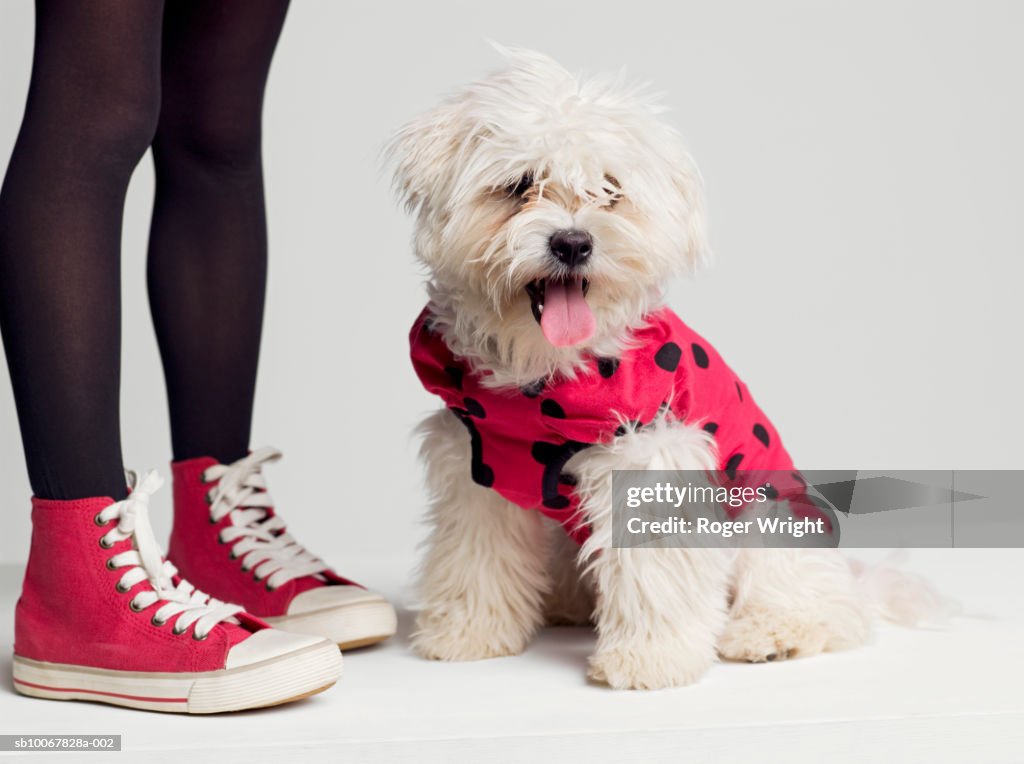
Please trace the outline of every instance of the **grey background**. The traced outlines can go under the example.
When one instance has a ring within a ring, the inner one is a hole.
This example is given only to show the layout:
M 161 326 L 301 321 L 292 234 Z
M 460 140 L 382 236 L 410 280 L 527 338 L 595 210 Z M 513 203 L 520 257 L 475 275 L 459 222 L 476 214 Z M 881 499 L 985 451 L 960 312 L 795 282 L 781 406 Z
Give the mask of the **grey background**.
M 424 501 L 410 428 L 436 404 L 420 389 L 406 360 L 406 331 L 423 304 L 422 280 L 409 251 L 410 223 L 392 202 L 376 156 L 387 133 L 450 89 L 499 65 L 485 38 L 547 51 L 575 70 L 626 69 L 665 91 L 673 123 L 683 132 L 706 178 L 716 264 L 693 281 L 673 287 L 671 302 L 684 319 L 710 338 L 746 381 L 782 433 L 802 468 L 956 469 L 1020 467 L 1024 415 L 1017 396 L 1024 382 L 1019 339 L 1024 246 L 1024 109 L 1019 93 L 1024 61 L 1024 5 L 1012 2 L 535 2 L 338 2 L 295 0 L 273 69 L 267 100 L 265 144 L 272 256 L 266 335 L 253 440 L 283 447 L 287 458 L 270 473 L 272 491 L 297 535 L 355 577 L 366 555 L 411 563 Z M 129 465 L 167 467 L 169 442 L 161 375 L 144 294 L 144 253 L 152 188 L 152 171 L 145 161 L 134 177 L 126 212 L 123 256 L 125 272 L 124 446 Z M 14 143 L 29 74 L 33 12 L 27 0 L 0 2 L 0 168 Z M 0 538 L 0 561 L 21 561 L 28 547 L 28 491 L 7 374 L 0 374 L 0 503 L 6 524 Z M 169 491 L 156 506 L 159 535 L 169 530 Z

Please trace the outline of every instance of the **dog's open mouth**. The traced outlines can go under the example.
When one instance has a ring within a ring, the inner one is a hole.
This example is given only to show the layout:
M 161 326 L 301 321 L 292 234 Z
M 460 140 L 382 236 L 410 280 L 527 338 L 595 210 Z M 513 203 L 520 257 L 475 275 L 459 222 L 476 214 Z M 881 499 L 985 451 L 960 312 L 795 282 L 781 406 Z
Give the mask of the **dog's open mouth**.
M 530 298 L 532 311 L 545 337 L 555 347 L 566 347 L 579 344 L 589 339 L 597 329 L 595 319 L 586 299 L 590 286 L 589 280 L 579 277 L 537 279 L 527 284 L 526 291 Z

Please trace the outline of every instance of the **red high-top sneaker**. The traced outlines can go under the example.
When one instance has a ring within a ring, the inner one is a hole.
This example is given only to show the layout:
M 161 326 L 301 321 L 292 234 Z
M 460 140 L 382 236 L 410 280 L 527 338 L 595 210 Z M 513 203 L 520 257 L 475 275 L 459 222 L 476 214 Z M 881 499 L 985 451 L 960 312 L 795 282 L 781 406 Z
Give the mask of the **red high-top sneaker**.
M 174 482 L 174 522 L 168 555 L 188 578 L 221 599 L 237 602 L 278 629 L 326 637 L 345 649 L 369 645 L 383 640 L 396 633 L 396 611 L 384 598 L 341 576 L 299 544 L 285 529 L 284 521 L 275 512 L 262 475 L 262 465 L 280 459 L 280 452 L 264 448 L 228 466 L 209 458 L 197 458 L 173 464 Z
M 174 566 L 163 560 L 148 520 L 148 499 L 163 481 L 153 472 L 140 481 L 129 472 L 130 498 L 116 503 L 107 497 L 68 501 L 33 500 L 31 550 L 22 592 L 15 611 L 14 687 L 22 694 L 56 700 L 87 700 L 149 710 L 194 713 L 212 713 L 280 704 L 319 692 L 335 684 L 341 673 L 340 653 L 330 640 L 276 631 L 238 606 L 213 599 L 177 576 Z

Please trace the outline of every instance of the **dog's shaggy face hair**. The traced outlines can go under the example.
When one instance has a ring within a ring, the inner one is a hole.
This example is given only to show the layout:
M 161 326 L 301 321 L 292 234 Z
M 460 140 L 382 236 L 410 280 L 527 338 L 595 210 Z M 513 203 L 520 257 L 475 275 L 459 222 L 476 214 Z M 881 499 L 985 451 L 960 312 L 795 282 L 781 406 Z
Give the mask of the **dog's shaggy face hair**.
M 698 172 L 675 132 L 659 118 L 662 110 L 643 89 L 606 79 L 580 80 L 549 58 L 528 51 L 507 52 L 509 67 L 460 91 L 401 130 L 391 145 L 397 189 L 417 217 L 414 251 L 430 271 L 431 303 L 453 350 L 494 373 L 494 384 L 522 384 L 559 371 L 570 374 L 585 352 L 617 356 L 630 332 L 659 301 L 666 280 L 700 262 L 706 251 L 702 190 Z M 567 328 L 568 342 L 553 342 L 541 325 L 545 289 L 573 293 L 570 319 L 583 315 L 588 327 Z M 591 253 L 571 267 L 553 251 L 553 235 L 567 230 L 588 238 Z

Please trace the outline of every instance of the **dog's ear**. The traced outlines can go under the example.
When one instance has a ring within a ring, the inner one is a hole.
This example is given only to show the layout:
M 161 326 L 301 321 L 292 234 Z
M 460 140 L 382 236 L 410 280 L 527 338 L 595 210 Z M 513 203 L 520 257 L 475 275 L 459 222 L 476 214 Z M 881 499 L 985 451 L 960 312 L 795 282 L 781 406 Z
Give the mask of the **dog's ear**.
M 686 242 L 683 253 L 686 269 L 693 270 L 707 263 L 711 258 L 711 252 L 707 234 L 707 224 L 703 181 L 695 163 L 686 150 L 680 149 L 681 154 L 673 164 L 672 183 L 680 196 L 681 206 L 681 221 L 684 231 Z
M 447 102 L 416 118 L 400 129 L 391 139 L 385 148 L 385 157 L 392 171 L 393 187 L 399 198 L 412 213 L 433 200 L 444 200 L 455 158 L 459 148 L 458 132 L 459 110 L 455 102 Z

